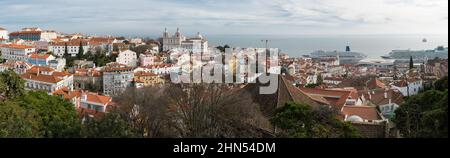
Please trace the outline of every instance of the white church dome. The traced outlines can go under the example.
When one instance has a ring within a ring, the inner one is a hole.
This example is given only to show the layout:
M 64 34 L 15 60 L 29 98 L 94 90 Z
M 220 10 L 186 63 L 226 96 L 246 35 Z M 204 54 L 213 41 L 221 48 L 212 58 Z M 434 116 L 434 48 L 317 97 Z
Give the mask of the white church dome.
M 348 116 L 347 121 L 354 122 L 364 122 L 364 119 L 359 116 L 355 115 L 353 115 L 349 117 Z

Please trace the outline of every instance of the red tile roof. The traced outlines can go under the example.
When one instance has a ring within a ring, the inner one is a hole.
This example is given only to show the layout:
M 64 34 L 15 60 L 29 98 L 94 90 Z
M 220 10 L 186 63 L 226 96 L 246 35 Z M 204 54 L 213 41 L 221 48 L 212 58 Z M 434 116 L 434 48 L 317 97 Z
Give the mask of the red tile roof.
M 24 79 L 29 79 L 43 82 L 50 83 L 57 83 L 63 80 L 62 78 L 68 76 L 72 75 L 71 74 L 67 72 L 57 72 L 53 69 L 48 67 L 40 66 L 33 66 L 31 69 L 27 70 L 28 71 L 20 76 Z M 50 75 L 42 74 L 42 72 L 48 72 L 52 74 Z
M 77 110 L 80 117 L 84 117 L 85 116 L 90 115 L 97 119 L 101 118 L 105 116 L 105 113 L 99 112 L 95 110 L 80 108 L 77 109 Z
M 88 42 L 86 40 L 80 39 L 75 39 L 67 42 L 63 41 L 62 41 L 51 43 L 50 46 L 66 46 L 64 45 L 71 46 L 80 46 L 80 41 L 83 47 L 84 46 L 88 45 Z
M 108 105 L 112 100 L 112 98 L 108 96 L 104 96 L 94 93 L 86 92 L 88 93 L 84 93 L 87 95 L 87 101 L 97 103 L 101 103 L 103 105 Z
M 64 87 L 60 89 L 59 89 L 52 93 L 54 94 L 52 95 L 63 96 L 64 99 L 71 99 L 74 97 L 70 97 L 69 92 L 70 94 L 70 91 L 68 87 Z
M 47 59 L 52 55 L 50 54 L 43 54 L 33 53 L 28 57 L 35 59 Z
M 340 110 L 346 103 L 347 99 L 351 98 L 352 99 L 358 99 L 358 95 L 356 91 L 352 90 L 347 90 L 349 91 L 343 90 L 327 90 L 323 89 L 305 88 L 300 88 L 300 90 L 307 94 L 317 101 L 318 102 L 322 103 L 326 103 L 329 105 L 334 106 L 338 109 Z
M 109 105 L 110 102 L 111 104 L 112 98 L 108 96 L 99 95 L 99 94 L 81 90 L 76 90 L 69 92 L 68 88 L 66 87 L 64 88 L 63 88 L 54 92 L 53 94 L 56 95 L 61 94 L 59 95 L 64 95 L 64 97 L 65 99 L 80 98 L 84 95 L 86 95 L 87 99 L 87 101 L 101 104 L 105 106 Z
M 386 85 L 382 82 L 379 80 L 375 78 L 367 82 L 367 88 L 372 89 L 382 89 L 386 88 Z
M 136 73 L 135 72 L 135 76 L 139 77 L 150 76 L 158 76 L 156 74 L 149 72 L 145 72 L 141 71 Z
M 379 113 L 376 107 L 366 106 L 345 106 L 342 111 L 343 114 L 347 116 L 353 116 L 355 115 L 360 117 L 366 120 L 372 121 L 375 120 L 382 120 L 382 118 Z
M 40 35 L 41 33 L 41 31 L 20 31 L 16 32 L 13 32 L 9 34 L 11 36 L 15 36 L 23 34 L 31 34 Z
M 372 103 L 379 106 L 389 104 L 389 101 L 391 101 L 391 103 L 396 103 L 397 105 L 401 105 L 404 101 L 404 97 L 401 92 L 394 90 L 389 90 L 387 91 L 383 89 L 378 89 L 380 90 L 364 91 L 359 92 Z M 387 95 L 387 97 L 385 97 L 385 92 Z M 370 96 L 369 94 L 370 92 Z
M 113 63 L 111 63 L 104 67 L 103 71 L 106 72 L 124 71 L 131 71 L 134 69 L 131 67 L 129 67 L 126 65 L 115 62 Z
M 397 87 L 407 87 L 408 85 L 408 84 L 405 80 L 401 80 L 403 81 L 396 82 L 393 84 Z
M 49 67 L 41 66 L 33 66 L 32 68 L 27 71 L 27 73 L 38 73 L 38 71 L 41 72 L 43 71 L 48 72 L 54 72 L 55 70 Z
M 30 49 L 35 47 L 33 47 L 24 45 L 10 44 L 2 44 L 4 45 L 0 45 L 0 47 L 3 47 L 17 49 Z
M 75 69 L 74 76 L 85 77 L 90 76 L 95 77 L 99 77 L 101 76 L 101 72 L 98 71 L 94 69 Z
M 21 78 L 25 79 L 29 79 L 43 82 L 49 83 L 53 83 L 55 84 L 63 80 L 55 76 L 47 75 L 41 75 L 41 74 L 39 75 L 31 73 L 26 73 L 21 75 Z

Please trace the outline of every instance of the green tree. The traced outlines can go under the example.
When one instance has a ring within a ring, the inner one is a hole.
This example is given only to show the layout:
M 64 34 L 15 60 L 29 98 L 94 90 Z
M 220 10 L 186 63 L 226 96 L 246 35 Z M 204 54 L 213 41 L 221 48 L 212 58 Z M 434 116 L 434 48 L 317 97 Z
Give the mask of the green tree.
M 322 75 L 318 75 L 317 80 L 317 84 L 319 85 L 323 84 L 324 79 L 323 79 Z
M 82 58 L 84 54 L 84 50 L 82 41 L 80 41 L 79 50 L 79 51 L 77 55 L 77 59 L 82 59 Z
M 34 118 L 38 116 L 32 111 L 27 110 L 18 105 L 17 102 L 7 101 L 5 102 L 0 102 L 0 138 L 33 138 L 40 137 L 39 132 L 39 124 Z
M 351 138 L 360 137 L 359 132 L 352 126 L 348 122 L 343 122 L 337 119 L 337 114 L 336 110 L 331 109 L 328 107 L 323 107 L 316 109 L 312 109 L 309 105 L 293 103 L 287 103 L 284 107 L 280 108 L 275 115 L 271 120 L 272 124 L 281 129 L 281 132 L 277 133 L 278 137 L 295 138 Z
M 400 131 L 404 137 L 413 138 L 448 138 L 448 90 L 442 91 L 434 90 L 430 90 L 415 96 L 409 97 L 405 103 L 400 106 L 396 111 L 396 115 L 393 120 L 397 127 Z
M 448 76 L 445 77 L 435 82 L 434 87 L 435 89 L 441 91 L 446 91 L 444 90 L 448 89 Z
M 80 123 L 78 115 L 73 104 L 59 97 L 55 96 L 49 96 L 46 92 L 38 91 L 31 91 L 19 99 L 19 103 L 23 108 L 28 109 L 37 113 L 36 119 L 40 121 L 40 136 L 47 138 L 65 138 L 80 137 Z
M 96 53 L 93 60 L 96 65 L 97 66 L 99 67 L 104 66 L 108 63 L 115 61 L 116 56 L 115 55 L 107 56 L 106 57 L 105 53 Z
M 10 99 L 14 99 L 14 98 L 22 96 L 25 92 L 24 87 L 25 89 L 25 81 L 22 80 L 15 72 L 11 71 L 0 72 L 0 102 L 1 100 Z
M 90 51 L 87 52 L 87 53 L 83 55 L 82 59 L 87 59 L 85 60 L 91 61 L 95 60 L 96 56 L 96 54 L 100 53 L 98 52 L 95 54 L 94 54 Z
M 315 88 L 321 85 L 317 84 L 309 84 L 304 87 L 306 88 Z
M 139 55 L 144 53 L 151 49 L 151 46 L 147 45 L 144 45 L 134 46 L 134 43 L 131 48 L 132 51 L 136 52 L 136 53 L 139 58 Z
M 119 113 L 114 112 L 106 114 L 103 118 L 97 119 L 91 118 L 87 118 L 83 125 L 82 132 L 83 137 L 90 138 L 130 138 L 139 136 L 134 132 L 134 130 L 130 123 L 125 120 Z
M 410 58 L 410 70 L 413 69 L 414 69 L 414 63 L 412 55 Z
M 230 46 L 226 44 L 227 45 L 215 47 L 218 49 L 222 52 L 225 52 L 227 48 L 232 48 Z
M 65 45 L 64 56 L 63 54 L 64 58 L 68 58 L 70 55 L 68 52 L 68 46 L 66 42 Z

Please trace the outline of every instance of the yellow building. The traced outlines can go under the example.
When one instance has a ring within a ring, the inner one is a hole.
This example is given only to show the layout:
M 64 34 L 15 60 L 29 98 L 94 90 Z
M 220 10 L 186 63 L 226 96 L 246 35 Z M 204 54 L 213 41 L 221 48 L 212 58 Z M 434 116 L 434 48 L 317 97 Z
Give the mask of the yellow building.
M 135 73 L 134 78 L 135 84 L 137 88 L 141 88 L 149 86 L 153 86 L 166 83 L 165 82 L 165 80 L 159 76 L 153 73 L 149 72 L 144 72 L 143 71 Z

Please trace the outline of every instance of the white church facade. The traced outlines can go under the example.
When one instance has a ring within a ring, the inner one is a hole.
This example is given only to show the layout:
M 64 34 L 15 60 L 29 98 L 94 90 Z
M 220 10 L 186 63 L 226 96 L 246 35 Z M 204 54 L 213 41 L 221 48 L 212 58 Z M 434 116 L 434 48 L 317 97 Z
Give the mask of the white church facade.
M 188 38 L 181 33 L 179 28 L 177 31 L 174 35 L 171 35 L 166 29 L 164 33 L 163 34 L 163 51 L 169 51 L 175 49 L 179 49 L 184 50 L 195 53 L 206 53 L 208 50 L 208 41 L 199 33 L 197 33 L 197 36 L 193 38 Z

